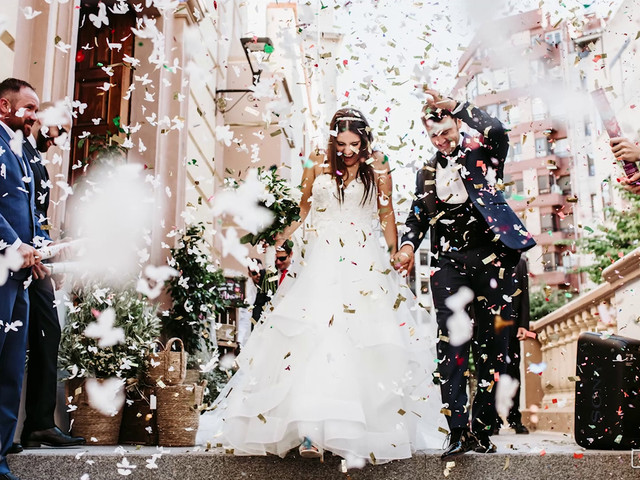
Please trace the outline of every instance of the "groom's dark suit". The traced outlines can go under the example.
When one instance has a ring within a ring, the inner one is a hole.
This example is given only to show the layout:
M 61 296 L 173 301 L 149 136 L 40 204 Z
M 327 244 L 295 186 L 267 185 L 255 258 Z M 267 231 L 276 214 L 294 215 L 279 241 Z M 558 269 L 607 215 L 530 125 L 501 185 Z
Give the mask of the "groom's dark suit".
M 495 381 L 504 370 L 507 348 L 506 329 L 495 328 L 497 316 L 507 319 L 511 319 L 511 305 L 507 297 L 514 293 L 512 274 L 521 252 L 534 246 L 535 242 L 517 216 L 507 204 L 501 189 L 504 163 L 509 146 L 507 133 L 501 123 L 484 112 L 466 103 L 458 106 L 452 115 L 480 133 L 480 137 L 471 137 L 464 134 L 459 146 L 448 158 L 439 151 L 418 173 L 415 199 L 406 222 L 408 232 L 402 237 L 402 243 L 411 243 L 416 250 L 430 229 L 434 272 L 431 278 L 432 291 L 439 330 L 438 355 L 442 397 L 450 429 L 463 429 L 468 427 L 467 396 L 466 390 L 470 342 L 460 345 L 450 345 L 447 321 L 453 312 L 444 302 L 465 285 L 474 292 L 473 304 L 477 326 L 476 340 L 480 356 L 474 360 L 479 388 L 474 399 L 472 429 L 476 433 L 488 433 L 495 420 Z M 447 199 L 438 198 L 436 190 L 438 163 L 445 169 L 454 159 L 458 162 L 461 181 L 469 199 L 463 204 L 447 203 Z
M 29 303 L 24 281 L 28 279 L 31 268 L 25 268 L 11 274 L 3 285 L 0 285 L 0 319 L 3 323 L 0 329 L 0 473 L 5 473 L 9 471 L 5 456 L 12 443 L 17 420 L 24 369 L 28 324 L 28 313 Z M 34 194 L 31 169 L 28 163 L 14 153 L 10 147 L 11 138 L 4 127 L 0 124 L 0 245 L 5 247 L 19 240 L 26 244 L 34 245 L 34 236 L 47 237 L 38 225 L 34 212 Z
M 30 304 L 29 323 L 29 352 L 25 407 L 26 417 L 22 433 L 22 443 L 25 444 L 30 432 L 44 430 L 55 427 L 54 416 L 56 401 L 57 379 L 57 360 L 61 331 L 57 311 L 54 305 L 55 296 L 51 276 L 34 280 L 28 288 Z M 23 156 L 29 163 L 33 172 L 33 182 L 35 193 L 35 213 L 43 225 L 49 224 L 46 219 L 49 202 L 49 176 L 40 154 L 27 139 L 23 145 Z

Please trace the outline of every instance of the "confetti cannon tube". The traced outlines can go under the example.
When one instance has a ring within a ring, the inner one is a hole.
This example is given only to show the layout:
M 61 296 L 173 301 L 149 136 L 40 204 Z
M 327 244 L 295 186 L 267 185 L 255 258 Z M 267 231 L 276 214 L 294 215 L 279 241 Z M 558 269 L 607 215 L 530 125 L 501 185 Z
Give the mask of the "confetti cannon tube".
M 46 260 L 51 258 L 55 256 L 59 253 L 66 248 L 71 248 L 76 246 L 82 241 L 78 240 L 74 240 L 72 241 L 59 243 L 57 244 L 50 244 L 37 250 L 41 260 Z
M 82 264 L 79 262 L 60 262 L 58 263 L 44 264 L 50 271 L 52 275 L 66 274 L 70 274 L 77 273 L 84 270 Z

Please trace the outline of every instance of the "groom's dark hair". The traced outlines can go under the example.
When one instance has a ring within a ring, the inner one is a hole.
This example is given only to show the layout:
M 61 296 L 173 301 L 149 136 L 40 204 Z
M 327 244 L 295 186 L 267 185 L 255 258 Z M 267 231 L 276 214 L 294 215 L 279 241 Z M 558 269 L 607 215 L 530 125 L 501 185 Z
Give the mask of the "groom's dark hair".
M 435 109 L 426 104 L 424 105 L 422 112 L 422 121 L 425 127 L 428 121 L 436 123 L 440 123 L 444 118 L 449 117 L 454 118 L 452 113 L 450 110 L 437 108 Z

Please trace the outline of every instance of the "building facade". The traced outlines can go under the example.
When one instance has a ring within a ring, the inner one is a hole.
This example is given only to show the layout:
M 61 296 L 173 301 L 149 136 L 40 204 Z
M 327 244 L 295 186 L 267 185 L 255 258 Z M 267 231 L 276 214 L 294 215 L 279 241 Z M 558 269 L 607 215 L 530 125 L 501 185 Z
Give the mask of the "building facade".
M 527 253 L 533 286 L 565 290 L 570 295 L 592 287 L 584 274 L 575 273 L 576 268 L 589 262 L 588 256 L 578 256 L 571 245 L 571 240 L 590 233 L 604 221 L 605 207 L 615 203 L 615 194 L 610 188 L 615 172 L 608 145 L 599 134 L 597 113 L 593 106 L 590 93 L 594 82 L 589 80 L 597 48 L 591 42 L 602 35 L 605 21 L 587 13 L 579 24 L 562 19 L 555 22 L 540 9 L 497 20 L 476 36 L 459 61 L 459 77 L 456 87 L 457 95 L 477 105 L 498 118 L 508 127 L 511 146 L 505 167 L 504 187 L 510 204 L 536 239 L 538 245 Z

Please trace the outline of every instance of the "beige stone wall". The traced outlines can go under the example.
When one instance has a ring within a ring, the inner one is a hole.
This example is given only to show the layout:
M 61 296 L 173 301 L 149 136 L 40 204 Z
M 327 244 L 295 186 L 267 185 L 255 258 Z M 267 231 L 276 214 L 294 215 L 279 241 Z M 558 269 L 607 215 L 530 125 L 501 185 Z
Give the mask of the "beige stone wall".
M 13 62 L 15 49 L 16 29 L 19 14 L 21 15 L 18 9 L 19 0 L 5 0 L 0 14 L 0 79 L 4 79 L 13 75 Z

